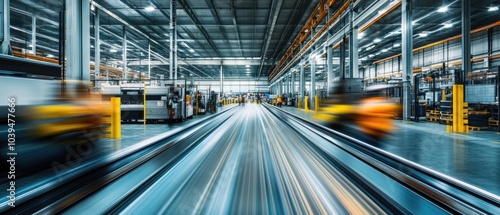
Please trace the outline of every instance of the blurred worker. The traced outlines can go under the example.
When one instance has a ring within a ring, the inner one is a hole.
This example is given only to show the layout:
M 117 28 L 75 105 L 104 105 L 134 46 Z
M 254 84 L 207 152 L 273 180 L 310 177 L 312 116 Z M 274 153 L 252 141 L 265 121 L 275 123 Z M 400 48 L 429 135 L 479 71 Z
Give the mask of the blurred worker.
M 283 100 L 280 94 L 277 99 L 277 106 L 280 107 L 282 106 Z
M 186 96 L 186 102 L 189 106 L 191 103 L 192 99 L 190 95 L 189 96 L 189 92 Z

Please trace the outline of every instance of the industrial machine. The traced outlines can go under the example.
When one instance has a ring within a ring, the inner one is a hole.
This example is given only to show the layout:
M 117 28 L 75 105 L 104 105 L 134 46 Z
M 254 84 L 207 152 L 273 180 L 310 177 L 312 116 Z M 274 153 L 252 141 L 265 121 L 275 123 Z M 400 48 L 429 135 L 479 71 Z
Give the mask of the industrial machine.
M 121 110 L 122 122 L 144 122 L 144 116 L 146 117 L 146 121 L 151 123 L 166 122 L 171 118 L 175 121 L 182 121 L 186 119 L 185 85 L 181 84 L 176 85 L 176 83 L 184 83 L 184 80 L 152 80 L 148 81 L 140 80 L 135 81 L 105 81 L 109 84 L 102 84 L 100 90 L 102 95 L 105 95 L 104 100 L 108 100 L 112 97 L 121 97 Z M 101 81 L 96 81 L 96 83 L 103 82 Z M 118 84 L 120 85 L 109 85 L 112 84 Z M 144 114 L 144 109 L 147 112 Z
M 202 114 L 206 114 L 206 110 L 208 99 L 208 90 L 198 90 L 196 93 L 196 95 L 193 103 L 194 113 L 195 115 Z
M 0 102 L 0 120 L 7 128 L 0 132 L 6 138 L 1 141 L 5 146 L 0 149 L 1 159 L 7 160 L 7 153 L 17 153 L 24 156 L 16 157 L 16 175 L 28 174 L 37 169 L 47 169 L 55 162 L 64 164 L 67 155 L 73 150 L 83 145 L 91 150 L 84 155 L 89 155 L 93 151 L 97 151 L 98 144 L 95 144 L 104 133 L 104 122 L 103 117 L 105 110 L 99 100 L 91 97 L 85 84 L 74 81 L 67 81 L 64 86 L 61 77 L 61 67 L 58 65 L 34 61 L 0 54 L 0 63 L 2 67 L 0 71 L 0 85 L 3 89 L 0 94 L 3 99 Z M 1 168 L 8 169 L 4 167 L 5 161 Z
M 342 81 L 335 83 L 332 95 L 322 103 L 315 117 L 323 121 L 330 127 L 339 131 L 362 138 L 367 137 L 373 140 L 384 137 L 394 129 L 391 121 L 396 105 L 388 100 L 383 96 L 390 87 L 389 85 L 376 85 L 368 87 L 363 91 L 361 79 L 346 79 Z

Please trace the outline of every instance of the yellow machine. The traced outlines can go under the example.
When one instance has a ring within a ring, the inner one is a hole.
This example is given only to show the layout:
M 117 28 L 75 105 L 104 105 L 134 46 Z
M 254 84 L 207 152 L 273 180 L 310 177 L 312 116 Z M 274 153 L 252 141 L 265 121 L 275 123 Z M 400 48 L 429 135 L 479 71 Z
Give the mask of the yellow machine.
M 321 120 L 328 126 L 337 130 L 345 130 L 345 128 L 353 129 L 364 135 L 377 139 L 384 137 L 394 130 L 392 119 L 399 106 L 394 103 L 389 101 L 385 97 L 379 94 L 386 88 L 379 86 L 375 88 L 368 89 L 363 92 L 356 90 L 357 84 L 348 83 L 339 83 L 334 92 L 318 109 L 314 118 Z M 349 91 L 342 90 L 349 89 Z

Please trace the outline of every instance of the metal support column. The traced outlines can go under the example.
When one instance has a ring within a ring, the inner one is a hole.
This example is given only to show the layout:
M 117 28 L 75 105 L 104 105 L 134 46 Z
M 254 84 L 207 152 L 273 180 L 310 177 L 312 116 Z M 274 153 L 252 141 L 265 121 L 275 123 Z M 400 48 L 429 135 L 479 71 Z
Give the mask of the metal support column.
M 37 23 L 36 25 L 37 19 L 35 14 L 32 18 L 32 35 L 31 33 L 32 38 L 31 43 L 32 48 L 31 50 L 33 55 L 36 55 L 36 43 L 37 45 L 36 37 L 36 33 Z
M 352 78 L 358 78 L 360 77 L 359 73 L 358 58 L 358 27 L 354 25 L 354 19 L 355 13 L 353 9 L 353 5 L 351 2 L 349 12 L 350 16 L 349 29 L 350 29 L 349 48 L 349 77 Z
M 311 79 L 310 91 L 309 98 L 310 105 L 309 106 L 312 111 L 315 107 L 314 108 L 315 100 L 314 102 L 316 91 L 315 87 L 316 85 L 316 57 L 313 57 L 310 61 Z
M 290 84 L 289 86 L 290 79 L 289 75 L 286 75 L 284 81 L 285 79 L 285 91 L 284 93 L 288 95 L 289 94 Z
M 170 33 L 170 61 L 170 70 L 169 79 L 173 79 L 176 66 L 176 59 L 175 61 L 176 53 L 176 49 L 175 47 L 177 42 L 176 39 L 176 0 L 171 0 L 170 3 L 170 29 L 169 27 Z
M 0 0 L 0 50 L 0 54 L 12 54 L 12 51 L 10 45 L 10 0 Z
M 95 60 L 95 67 L 94 65 L 95 71 L 94 75 L 95 79 L 99 79 L 100 73 L 100 19 L 99 10 L 97 7 L 95 10 L 94 29 L 94 33 L 95 37 L 94 44 L 95 57 L 94 62 Z
M 128 75 L 127 72 L 127 33 L 126 26 L 123 26 L 123 32 L 122 49 L 122 63 L 123 69 L 122 67 L 123 74 L 123 78 L 126 79 L 127 79 Z
M 305 94 L 304 95 L 305 87 L 305 74 L 304 67 L 303 63 L 299 63 L 300 69 L 300 75 L 299 92 L 299 98 L 302 102 L 302 103 L 304 102 L 304 98 Z
M 66 0 L 66 32 L 66 41 L 67 47 L 66 56 L 67 60 L 66 62 L 67 68 L 66 72 L 68 80 L 83 80 L 85 84 L 90 84 L 90 17 L 90 7 L 89 0 Z
M 340 77 L 343 81 L 346 77 L 345 64 L 345 51 L 346 53 L 345 46 L 345 37 L 344 39 L 340 45 Z M 347 78 L 349 78 L 348 76 Z
M 489 71 L 493 70 L 492 69 L 492 60 L 494 60 L 490 57 L 493 55 L 493 28 L 491 28 L 487 30 L 488 34 L 488 59 L 487 66 Z
M 148 45 L 148 79 L 151 79 L 151 46 L 149 42 Z
M 295 94 L 295 75 L 296 77 L 295 71 L 292 70 L 291 75 L 291 89 L 290 93 L 292 94 L 293 97 Z
M 471 30 L 470 7 L 470 0 L 461 0 L 462 25 L 462 64 L 464 91 L 465 89 L 467 84 L 466 83 L 466 79 L 469 72 L 471 72 L 471 39 L 470 41 L 471 35 Z M 464 93 L 464 101 L 466 101 L 466 93 Z
M 221 61 L 220 68 L 220 91 L 221 95 L 223 95 L 223 91 L 224 93 L 223 88 L 223 61 Z
M 326 59 L 327 67 L 327 94 L 328 96 L 332 94 L 333 86 L 334 75 L 333 70 L 333 51 L 332 47 L 327 47 L 326 53 L 327 53 Z
M 412 0 L 403 0 L 402 3 L 402 49 L 403 83 L 403 120 L 407 121 L 411 120 L 411 104 L 412 100 L 411 95 L 411 87 L 410 89 L 413 74 L 412 67 L 412 54 L 413 44 L 412 13 Z

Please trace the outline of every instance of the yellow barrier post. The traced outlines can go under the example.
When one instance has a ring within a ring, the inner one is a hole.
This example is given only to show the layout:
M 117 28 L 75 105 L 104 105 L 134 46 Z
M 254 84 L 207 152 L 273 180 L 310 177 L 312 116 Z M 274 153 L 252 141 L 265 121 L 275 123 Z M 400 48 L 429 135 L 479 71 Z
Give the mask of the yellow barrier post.
M 453 120 L 453 129 L 452 127 L 453 132 L 468 132 L 468 103 L 464 102 L 464 98 L 463 85 L 458 84 L 454 84 L 452 89 L 453 91 L 452 101 L 453 105 L 452 104 L 453 112 L 452 118 Z
M 112 97 L 111 100 L 111 138 L 118 139 L 122 138 L 121 137 L 121 98 L 117 97 Z
M 314 110 L 317 111 L 318 111 L 319 101 L 319 96 L 317 95 L 313 98 L 315 99 L 314 102 Z
M 446 90 L 443 89 L 442 92 L 442 101 L 446 101 Z
M 309 110 L 309 105 L 308 107 L 309 100 L 310 99 L 306 96 L 304 100 L 304 110 Z
M 297 108 L 300 109 L 301 105 L 301 101 L 302 103 L 301 99 L 298 99 Z

